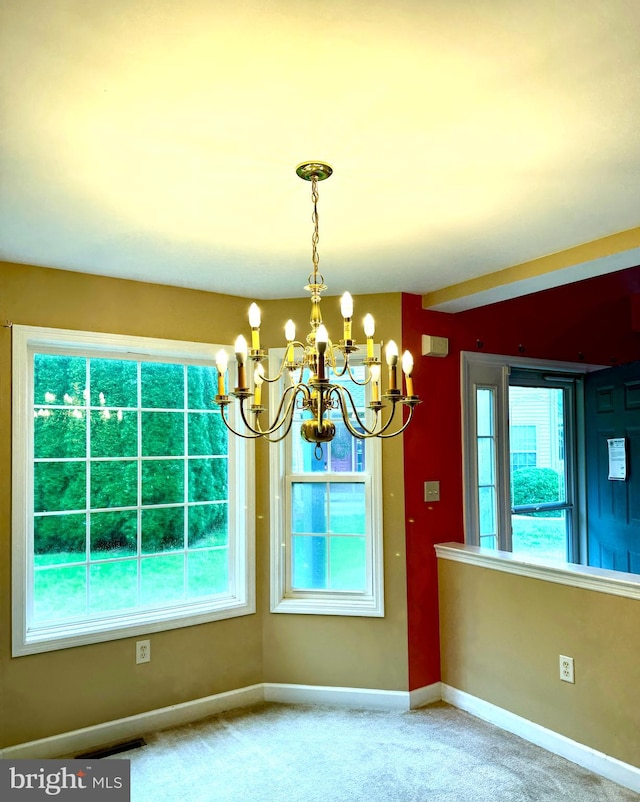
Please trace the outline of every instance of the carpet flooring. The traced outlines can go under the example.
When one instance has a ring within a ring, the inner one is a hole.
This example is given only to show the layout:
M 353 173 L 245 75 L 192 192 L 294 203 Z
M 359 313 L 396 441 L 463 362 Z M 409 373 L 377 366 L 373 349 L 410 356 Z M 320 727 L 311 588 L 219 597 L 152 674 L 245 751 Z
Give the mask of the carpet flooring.
M 516 802 L 534 800 L 538 802 L 639 802 L 639 795 L 442 702 L 406 713 L 267 704 L 223 713 L 200 721 L 146 736 L 147 745 L 118 756 L 131 760 L 132 802 Z

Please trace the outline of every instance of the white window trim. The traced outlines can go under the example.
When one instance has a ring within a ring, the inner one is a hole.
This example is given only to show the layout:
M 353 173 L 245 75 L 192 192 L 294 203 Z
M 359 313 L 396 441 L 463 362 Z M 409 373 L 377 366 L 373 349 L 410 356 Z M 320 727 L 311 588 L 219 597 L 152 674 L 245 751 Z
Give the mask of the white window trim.
M 511 546 L 510 495 L 508 471 L 500 470 L 500 465 L 509 466 L 508 403 L 508 386 L 510 369 L 517 368 L 564 373 L 572 373 L 578 376 L 601 369 L 606 366 L 462 351 L 461 356 L 461 386 L 463 478 L 463 496 L 465 543 L 471 548 L 479 548 L 478 542 L 477 456 L 475 387 L 492 385 L 497 392 L 497 406 L 502 408 L 502 413 L 497 416 L 496 429 L 501 451 L 498 461 L 500 496 L 498 503 L 498 514 L 507 546 Z M 584 534 L 586 515 L 584 496 L 584 439 L 576 433 L 576 444 L 578 459 L 578 501 L 575 505 L 575 524 L 578 528 L 581 550 L 584 554 Z M 494 373 L 493 380 L 478 382 L 473 379 L 474 370 L 477 366 Z M 512 552 L 482 548 L 481 552 L 486 555 L 507 554 Z M 579 404 L 577 418 L 581 418 L 582 413 Z M 559 562 L 558 565 L 572 565 L 572 563 Z
M 270 514 L 271 550 L 270 573 L 270 611 L 276 613 L 384 617 L 384 605 L 382 489 L 382 441 L 376 437 L 364 440 L 366 452 L 365 464 L 369 466 L 365 476 L 361 473 L 347 473 L 336 475 L 318 474 L 318 481 L 343 481 L 364 481 L 371 505 L 371 535 L 367 544 L 367 577 L 369 590 L 365 592 L 316 590 L 294 591 L 290 590 L 288 549 L 291 541 L 288 505 L 288 487 L 295 478 L 295 474 L 286 475 L 287 455 L 287 443 L 292 434 L 279 443 L 270 445 Z M 286 349 L 272 349 L 269 353 L 271 375 L 276 375 Z M 280 382 L 270 385 L 270 409 L 276 409 L 280 395 Z
M 229 514 L 235 515 L 234 528 L 238 535 L 230 549 L 232 572 L 230 584 L 233 590 L 228 596 L 171 608 L 130 613 L 99 620 L 28 629 L 27 583 L 32 582 L 33 562 L 33 541 L 28 535 L 31 517 L 33 445 L 31 408 L 33 397 L 29 355 L 31 346 L 74 347 L 85 353 L 96 351 L 193 361 L 214 366 L 216 353 L 222 346 L 233 356 L 233 347 L 142 337 L 14 325 L 12 331 L 13 380 L 12 455 L 12 656 L 18 656 L 134 636 L 255 613 L 255 524 L 254 451 L 252 441 L 237 442 L 229 461 Z

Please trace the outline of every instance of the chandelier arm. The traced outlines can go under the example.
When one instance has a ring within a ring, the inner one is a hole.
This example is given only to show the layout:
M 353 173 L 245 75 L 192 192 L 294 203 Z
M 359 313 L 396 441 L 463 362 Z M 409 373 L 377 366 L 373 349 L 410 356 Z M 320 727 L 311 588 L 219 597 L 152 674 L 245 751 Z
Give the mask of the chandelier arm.
M 227 420 L 225 416 L 225 405 L 221 405 L 221 414 L 222 420 L 227 429 L 233 434 L 237 436 L 241 437 L 245 439 L 257 439 L 263 436 L 262 434 L 256 432 L 252 427 L 248 426 L 252 434 L 247 434 L 236 431 L 230 424 Z
M 262 380 L 268 383 L 273 383 L 279 381 L 284 374 L 285 369 L 292 370 L 297 370 L 303 367 L 303 365 L 296 365 L 294 360 L 287 368 L 287 363 L 286 352 L 288 354 L 289 346 L 296 347 L 300 347 L 304 349 L 304 344 L 299 341 L 294 341 L 287 343 L 285 350 L 285 356 L 281 361 L 280 367 L 276 376 L 270 377 L 265 374 Z
M 294 387 L 288 388 L 282 398 L 276 415 L 273 422 L 265 429 L 260 428 L 259 421 L 256 421 L 256 430 L 260 432 L 263 436 L 271 435 L 288 422 L 287 427 L 287 432 L 291 429 L 295 400 L 298 393 L 303 391 L 303 387 L 299 384 Z M 284 409 L 284 404 L 287 394 L 291 395 Z M 283 438 L 279 438 L 270 442 L 277 442 Z
M 410 405 L 409 410 L 409 414 L 407 419 L 401 427 L 392 433 L 388 434 L 380 434 L 381 439 L 388 439 L 398 435 L 405 431 L 412 419 L 414 411 L 414 407 Z
M 376 417 L 376 423 L 373 428 L 364 425 L 357 411 L 352 397 L 348 389 L 338 385 L 333 386 L 339 391 L 341 407 L 343 411 L 343 420 L 347 428 L 352 435 L 360 439 L 366 439 L 369 437 L 379 437 L 383 439 L 387 439 L 395 436 L 403 432 L 409 424 L 413 415 L 413 406 L 410 406 L 410 411 L 408 419 L 400 428 L 389 434 L 384 433 L 390 428 L 395 416 L 397 404 L 402 402 L 397 401 L 393 404 L 390 416 L 380 429 L 375 431 L 380 418 Z M 364 430 L 365 434 L 353 428 L 348 418 L 347 409 L 344 400 L 345 395 L 347 396 L 355 417 L 359 424 Z
M 343 422 L 351 435 L 359 439 L 366 439 L 370 437 L 378 436 L 376 429 L 379 422 L 378 413 L 376 410 L 376 421 L 373 428 L 368 427 L 362 420 L 358 413 L 352 396 L 348 389 L 339 385 L 333 385 L 330 393 L 336 392 L 342 413 Z M 345 398 L 348 399 L 352 411 L 359 425 L 363 431 L 360 431 L 353 427 L 349 419 L 349 412 Z M 379 430 L 384 432 L 384 429 Z
M 272 437 L 268 436 L 274 431 L 277 431 L 278 427 L 273 428 L 262 433 L 262 437 L 268 442 L 273 443 L 277 443 L 283 440 L 289 433 L 292 427 L 294 411 L 293 404 L 293 397 L 290 404 L 288 406 L 286 414 L 282 421 L 281 426 L 286 423 L 286 427 L 281 435 L 277 437 Z
M 258 416 L 256 416 L 256 426 L 251 425 L 247 419 L 244 404 L 245 398 L 240 398 L 240 413 L 244 424 L 255 437 L 264 437 L 273 433 L 279 429 L 286 423 L 287 416 L 292 416 L 293 403 L 301 385 L 296 385 L 298 386 L 286 388 L 284 392 L 277 411 L 273 421 L 266 429 L 262 429 L 259 423 Z M 290 395 L 285 411 L 282 413 L 283 408 L 288 395 Z M 252 437 L 246 435 L 244 437 Z
M 350 380 L 355 384 L 359 386 L 368 386 L 371 382 L 371 376 L 369 371 L 366 380 L 359 380 L 354 374 L 349 359 L 348 353 L 343 354 L 344 362 L 341 369 L 337 370 L 333 364 L 332 368 L 336 377 L 339 378 L 347 374 Z

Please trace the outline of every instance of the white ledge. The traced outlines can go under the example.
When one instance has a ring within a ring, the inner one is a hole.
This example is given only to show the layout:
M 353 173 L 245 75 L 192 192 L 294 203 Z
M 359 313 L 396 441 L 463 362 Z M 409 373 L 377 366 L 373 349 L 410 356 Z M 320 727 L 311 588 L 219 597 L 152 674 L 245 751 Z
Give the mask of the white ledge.
M 435 544 L 436 555 L 440 559 L 448 559 L 490 569 L 599 592 L 636 599 L 640 599 L 640 575 L 568 563 L 563 563 L 538 559 L 531 557 L 524 558 L 508 552 L 494 550 L 458 543 Z

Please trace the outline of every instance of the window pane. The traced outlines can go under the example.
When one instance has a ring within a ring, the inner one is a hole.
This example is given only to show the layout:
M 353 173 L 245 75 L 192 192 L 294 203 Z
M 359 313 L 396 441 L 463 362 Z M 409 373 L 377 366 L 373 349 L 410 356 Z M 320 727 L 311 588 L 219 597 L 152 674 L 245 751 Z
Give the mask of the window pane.
M 567 560 L 567 510 L 556 510 L 537 513 L 519 514 L 512 516 L 512 549 L 514 554 L 523 554 L 548 559 L 563 561 Z
M 184 369 L 182 365 L 176 364 L 165 364 L 150 362 L 141 363 L 141 406 L 145 408 L 184 409 Z
M 494 464 L 495 460 L 494 449 L 494 442 L 493 438 L 483 437 L 478 437 L 478 481 L 479 485 L 493 485 L 495 482 Z
M 138 477 L 136 461 L 109 460 L 104 462 L 93 461 L 90 466 L 91 474 L 91 498 L 90 502 L 92 508 L 100 508 L 133 506 L 137 504 Z
M 184 500 L 184 459 L 153 459 L 142 461 L 142 504 L 176 504 Z
M 184 552 L 180 553 L 143 558 L 141 562 L 141 603 L 145 605 L 161 605 L 177 601 L 184 598 Z
M 143 509 L 141 513 L 141 552 L 147 554 L 184 549 L 184 507 L 179 507 L 172 507 L 149 509 Z
M 366 542 L 364 537 L 330 537 L 330 587 L 334 590 L 343 590 L 364 591 L 366 587 Z
M 91 534 L 90 538 L 91 548 L 91 559 L 103 559 L 135 555 L 137 551 L 137 513 L 134 509 L 129 511 L 107 512 L 92 513 L 90 517 Z
M 123 407 L 137 407 L 138 400 L 137 395 L 138 380 L 137 365 L 135 361 L 109 359 L 90 359 L 90 402 L 92 406 Z
M 71 510 L 81 510 L 86 508 L 86 464 L 83 460 L 76 462 L 58 462 L 38 463 L 34 464 L 34 512 Z
M 478 388 L 476 392 L 477 416 L 477 434 L 479 437 L 488 436 L 493 436 L 494 431 L 493 410 L 493 398 L 494 390 L 490 388 Z
M 86 614 L 86 567 L 84 566 L 45 568 L 36 568 L 34 572 L 34 623 L 42 624 L 49 621 L 75 618 Z
M 84 411 L 77 408 L 64 410 L 41 408 L 35 411 L 34 420 L 34 458 L 63 458 L 84 457 L 86 450 L 86 416 Z
M 91 415 L 91 457 L 134 457 L 138 455 L 138 416 L 136 412 L 119 410 L 114 411 L 106 410 L 92 410 Z
M 292 587 L 299 590 L 306 589 L 327 589 L 327 538 L 314 536 L 292 536 Z
M 137 603 L 137 560 L 124 560 L 120 561 L 95 564 L 90 566 L 90 595 L 89 608 L 91 613 L 98 614 L 135 607 Z
M 317 534 L 327 532 L 327 483 L 292 483 L 292 532 Z
M 365 495 L 365 485 L 361 483 L 330 483 L 330 508 L 329 512 L 330 524 L 330 532 L 340 534 L 365 534 L 366 518 Z
M 34 354 L 34 404 L 84 404 L 84 391 L 86 384 L 86 359 L 82 357 L 62 356 L 47 354 Z
M 495 488 L 491 487 L 479 487 L 479 507 L 480 529 L 480 536 L 496 533 L 496 495 Z
M 207 596 L 212 594 L 223 593 L 228 590 L 229 578 L 228 549 L 211 549 L 189 552 L 187 560 L 188 570 L 188 593 L 189 597 Z
M 512 506 L 565 501 L 564 424 L 564 391 L 560 388 L 512 385 L 509 389 L 509 405 L 512 500 Z
M 189 482 L 189 502 L 226 500 L 228 496 L 228 463 L 226 458 L 192 459 L 188 460 Z
M 189 455 L 228 455 L 228 432 L 219 414 L 215 413 L 188 413 L 188 433 Z
M 61 564 L 82 561 L 86 559 L 86 516 L 82 514 L 71 514 L 67 515 L 34 516 L 34 541 L 35 565 Z
M 184 501 L 184 460 L 170 459 L 168 460 L 143 460 L 141 464 L 142 486 L 142 505 L 177 503 Z
M 184 456 L 184 414 L 172 412 L 142 412 L 142 456 Z
M 336 435 L 329 445 L 329 470 L 333 472 L 343 472 L 364 471 L 364 441 L 353 437 L 341 420 L 335 420 L 336 428 Z M 357 429 L 357 424 L 355 420 L 351 422 Z
M 496 548 L 497 520 L 496 459 L 494 429 L 494 408 L 495 388 L 477 388 L 476 395 L 477 461 L 478 491 L 479 532 L 480 546 Z
M 302 413 L 298 411 L 293 423 L 290 435 L 290 443 L 292 459 L 291 466 L 291 470 L 296 473 L 300 473 L 307 472 L 312 473 L 325 472 L 328 465 L 328 444 L 319 444 L 318 453 L 321 457 L 317 458 L 315 445 L 307 442 L 302 438 L 300 432 L 302 419 Z
M 188 507 L 188 523 L 189 527 L 188 538 L 189 549 L 198 549 L 213 546 L 228 545 L 228 504 L 199 504 Z
M 187 370 L 188 392 L 188 408 L 192 410 L 212 410 L 218 408 L 214 401 L 217 391 L 217 371 L 214 367 L 190 365 Z

